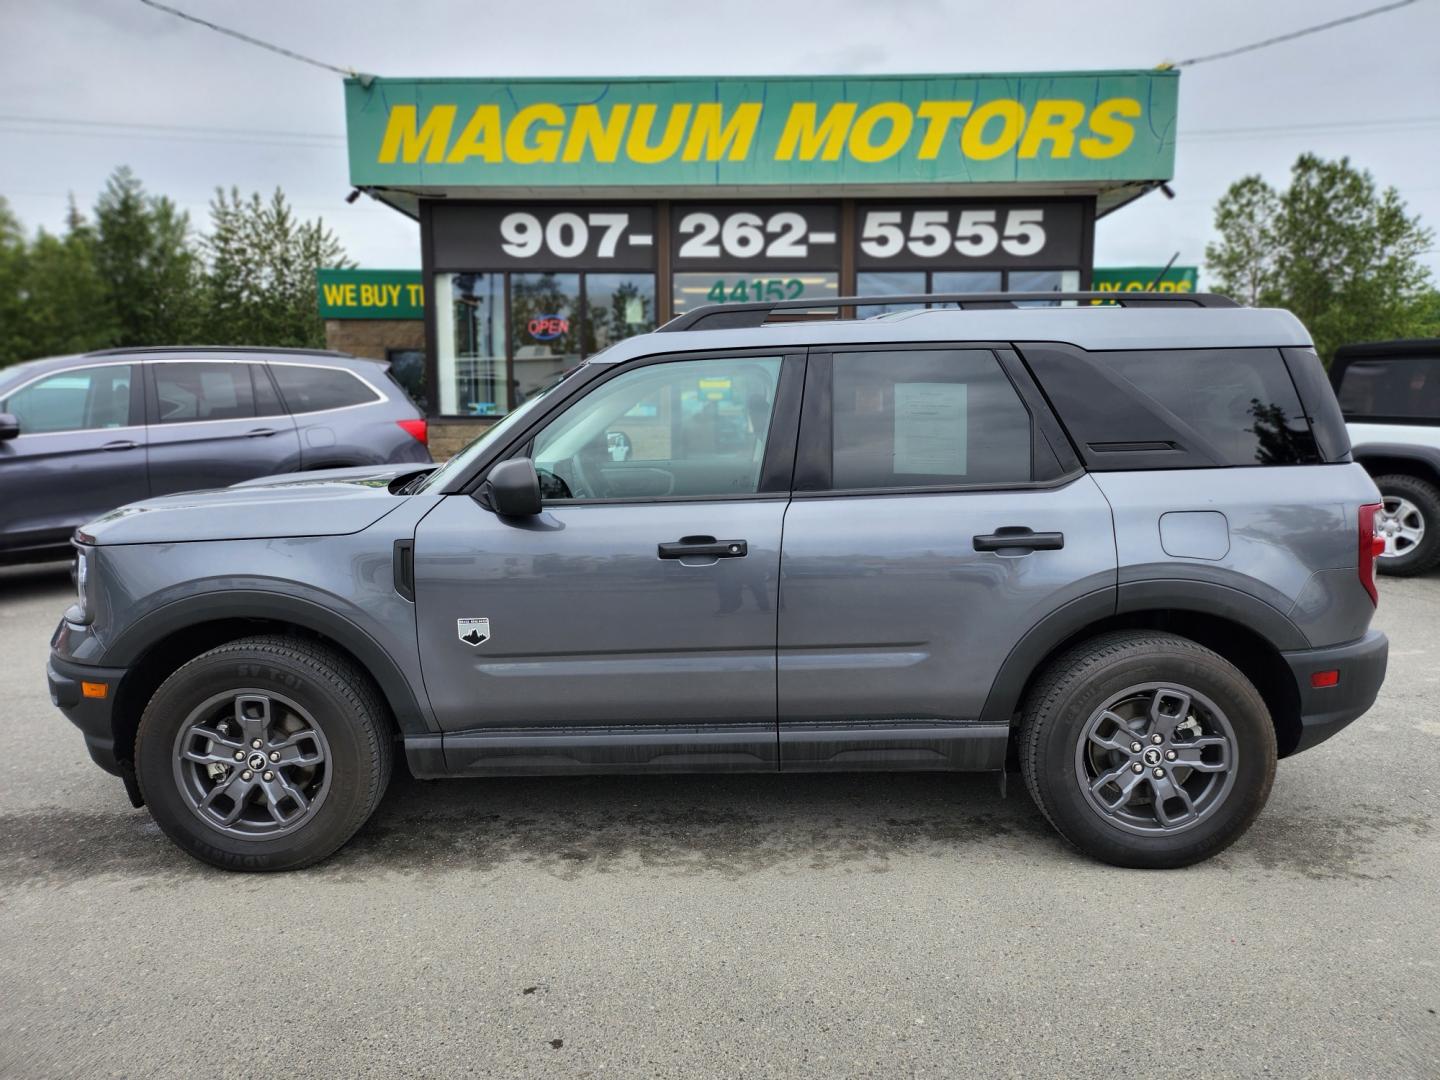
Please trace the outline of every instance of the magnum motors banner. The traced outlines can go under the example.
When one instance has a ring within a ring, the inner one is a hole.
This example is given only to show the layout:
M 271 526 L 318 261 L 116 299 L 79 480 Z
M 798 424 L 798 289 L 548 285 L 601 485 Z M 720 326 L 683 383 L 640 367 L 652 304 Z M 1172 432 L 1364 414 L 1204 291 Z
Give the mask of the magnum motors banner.
M 1167 180 L 1173 173 L 1178 73 L 1171 71 L 1114 71 L 1085 73 L 879 77 L 572 80 L 348 79 L 345 87 L 351 181 L 358 186 L 534 188 L 852 185 L 992 184 Z

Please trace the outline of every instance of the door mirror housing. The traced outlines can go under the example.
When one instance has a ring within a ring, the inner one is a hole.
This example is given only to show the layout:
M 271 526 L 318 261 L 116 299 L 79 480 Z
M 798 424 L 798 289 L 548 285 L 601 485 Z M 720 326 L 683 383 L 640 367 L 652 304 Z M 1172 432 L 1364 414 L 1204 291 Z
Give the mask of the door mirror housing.
M 483 489 L 491 508 L 499 515 L 505 517 L 526 517 L 541 514 L 542 503 L 539 479 L 533 462 L 528 458 L 513 458 L 497 464 L 491 469 Z
M 18 419 L 15 415 L 8 413 L 0 413 L 0 440 L 7 440 L 17 437 L 20 433 L 20 427 Z

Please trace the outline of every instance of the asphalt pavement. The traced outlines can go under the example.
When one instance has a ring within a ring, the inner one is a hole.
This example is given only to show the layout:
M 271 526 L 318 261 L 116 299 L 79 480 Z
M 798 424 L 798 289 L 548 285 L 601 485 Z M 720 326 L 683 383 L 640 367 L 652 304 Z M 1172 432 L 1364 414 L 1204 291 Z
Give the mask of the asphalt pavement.
M 399 773 L 374 820 L 337 856 L 310 871 L 265 877 L 228 874 L 189 860 L 86 757 L 80 736 L 49 703 L 43 673 L 49 635 L 71 591 L 63 567 L 0 571 L 0 1077 L 386 1076 L 603 1077 L 1440 1077 L 1440 665 L 1440 578 L 1383 582 L 1377 624 L 1392 636 L 1390 676 L 1375 710 L 1329 743 L 1281 764 L 1270 804 L 1248 835 L 1219 858 L 1180 872 L 1126 872 L 1089 861 L 1062 844 L 1014 781 L 1003 799 L 994 776 L 903 775 L 517 779 L 419 782 Z

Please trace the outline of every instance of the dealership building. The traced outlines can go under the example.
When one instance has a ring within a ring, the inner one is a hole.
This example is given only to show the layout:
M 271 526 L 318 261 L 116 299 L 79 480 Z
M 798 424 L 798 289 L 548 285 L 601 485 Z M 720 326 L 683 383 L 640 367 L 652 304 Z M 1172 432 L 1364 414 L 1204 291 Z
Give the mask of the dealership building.
M 440 452 L 510 410 L 585 356 L 701 304 L 785 298 L 827 301 L 846 295 L 1075 290 L 1098 285 L 1093 268 L 1095 221 L 1160 186 L 1173 176 L 1178 73 L 1157 70 L 972 75 L 574 80 L 350 79 L 345 86 L 350 176 L 354 186 L 418 222 L 421 271 L 320 271 L 320 302 L 331 346 L 390 359 L 425 404 Z M 1166 287 L 1194 288 L 1194 277 L 1171 271 Z

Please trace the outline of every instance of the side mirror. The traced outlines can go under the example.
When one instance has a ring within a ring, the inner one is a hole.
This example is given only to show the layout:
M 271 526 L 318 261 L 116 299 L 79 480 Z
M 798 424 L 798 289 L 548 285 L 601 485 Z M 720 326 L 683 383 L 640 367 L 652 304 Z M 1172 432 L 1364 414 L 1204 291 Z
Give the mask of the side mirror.
M 20 433 L 19 421 L 15 415 L 8 413 L 0 413 L 0 440 L 7 440 L 17 437 Z
M 498 514 L 505 517 L 525 517 L 539 515 L 542 509 L 541 493 L 539 479 L 533 463 L 529 458 L 514 458 L 499 463 L 490 470 L 485 487 L 491 507 Z

